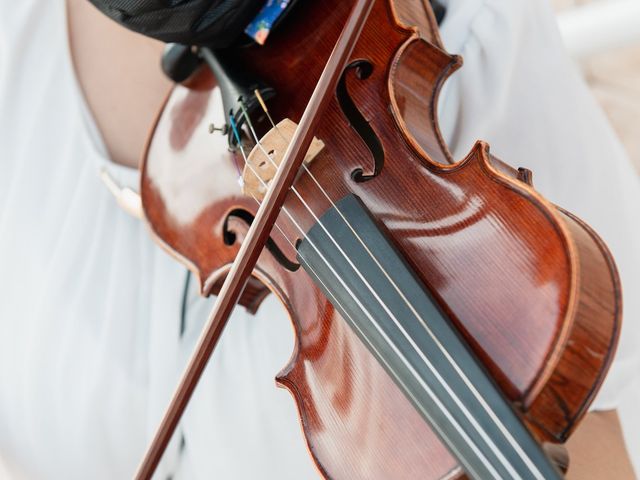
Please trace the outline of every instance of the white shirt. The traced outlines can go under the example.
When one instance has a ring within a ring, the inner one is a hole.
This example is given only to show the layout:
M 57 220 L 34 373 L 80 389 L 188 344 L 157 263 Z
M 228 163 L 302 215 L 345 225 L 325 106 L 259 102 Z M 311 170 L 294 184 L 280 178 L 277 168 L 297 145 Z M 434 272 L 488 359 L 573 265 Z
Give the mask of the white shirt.
M 84 109 L 67 50 L 63 0 L 14 2 L 0 1 L 0 218 L 0 322 L 0 455 L 17 478 L 127 478 L 146 441 L 149 417 L 152 320 L 161 315 L 179 315 L 175 297 L 181 286 L 182 268 L 173 264 L 150 242 L 142 224 L 117 209 L 97 174 L 107 159 Z M 116 177 L 134 182 L 126 170 L 110 165 Z
M 137 173 L 109 162 L 98 133 L 79 92 L 68 51 L 63 0 L 0 0 L 0 456 L 15 478 L 129 478 L 159 420 L 211 304 L 190 291 L 185 336 L 180 340 L 180 312 L 185 270 L 153 244 L 144 225 L 120 210 L 98 176 L 105 167 L 121 184 L 137 186 Z M 463 54 L 466 66 L 449 82 L 442 103 L 443 130 L 457 158 L 462 158 L 477 137 L 491 141 L 493 152 L 509 163 L 533 169 L 537 188 L 550 199 L 583 217 L 605 238 L 619 262 L 625 293 L 640 287 L 640 260 L 634 248 L 640 241 L 640 182 L 582 81 L 562 52 L 549 7 L 533 0 L 451 0 L 442 35 L 450 52 Z M 237 308 L 162 464 L 157 478 L 275 478 L 316 478 L 316 471 L 307 453 L 291 395 L 274 387 L 273 376 L 286 364 L 294 345 L 289 322 L 274 298 L 269 298 L 254 318 Z M 623 384 L 631 384 L 638 365 L 633 346 L 640 345 L 638 321 L 640 306 L 637 296 L 626 293 L 623 342 L 598 406 L 613 408 L 624 396 Z M 180 453 L 180 435 L 186 440 Z

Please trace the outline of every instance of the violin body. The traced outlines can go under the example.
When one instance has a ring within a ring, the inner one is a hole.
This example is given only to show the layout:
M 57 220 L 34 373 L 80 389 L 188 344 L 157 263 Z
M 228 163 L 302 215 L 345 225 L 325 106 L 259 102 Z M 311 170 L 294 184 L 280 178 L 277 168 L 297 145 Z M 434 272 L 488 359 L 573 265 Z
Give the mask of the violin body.
M 486 144 L 479 141 L 466 158 L 454 163 L 439 131 L 435 112 L 439 87 L 462 62 L 443 51 L 431 11 L 419 0 L 377 0 L 351 57 L 363 61 L 345 71 L 342 93 L 335 96 L 314 134 L 325 146 L 308 168 L 333 200 L 357 194 L 503 392 L 522 415 L 522 419 L 540 442 L 564 443 L 588 409 L 612 360 L 620 325 L 621 301 L 619 280 L 610 253 L 595 233 L 579 219 L 543 199 L 532 187 L 527 170 L 513 170 L 492 157 Z M 443 444 L 303 269 L 297 267 L 295 244 L 302 234 L 283 213 L 272 233 L 271 248 L 263 252 L 241 302 L 254 311 L 268 292 L 276 294 L 288 311 L 295 330 L 296 344 L 289 363 L 277 377 L 277 383 L 290 391 L 297 405 L 304 434 L 319 471 L 327 478 L 455 478 L 464 474 Z M 146 217 L 156 239 L 198 277 L 203 295 L 216 293 L 259 206 L 255 199 L 244 194 L 238 183 L 238 156 L 229 151 L 226 136 L 209 134 L 207 125 L 224 123 L 220 92 L 212 73 L 203 67 L 187 87 L 177 85 L 168 98 L 150 138 L 143 165 L 141 193 Z M 327 0 L 299 5 L 264 47 L 237 50 L 235 61 L 278 91 L 269 106 L 274 118 L 298 122 L 353 3 Z M 332 206 L 304 172 L 294 186 L 319 215 Z M 317 222 L 291 193 L 285 205 L 306 232 Z M 369 130 L 356 126 L 360 116 L 370 126 Z M 353 171 L 374 176 L 362 182 Z

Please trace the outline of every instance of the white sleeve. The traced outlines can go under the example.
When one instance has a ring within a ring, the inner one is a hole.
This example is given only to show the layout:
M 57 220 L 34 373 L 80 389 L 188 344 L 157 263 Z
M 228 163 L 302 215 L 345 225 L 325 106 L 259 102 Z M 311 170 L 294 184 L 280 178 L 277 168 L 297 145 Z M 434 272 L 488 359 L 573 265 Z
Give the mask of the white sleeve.
M 547 198 L 581 217 L 597 231 L 609 246 L 616 260 L 623 286 L 624 320 L 618 351 L 608 377 L 592 408 L 597 409 L 617 408 L 625 386 L 629 386 L 639 370 L 640 314 L 640 179 L 582 78 L 564 51 L 551 8 L 545 0 L 450 0 L 441 32 L 447 51 L 464 56 L 464 66 L 447 82 L 441 98 L 440 115 L 443 132 L 457 159 L 463 158 L 477 139 L 488 140 L 494 154 L 513 166 L 530 168 L 534 173 L 534 185 Z

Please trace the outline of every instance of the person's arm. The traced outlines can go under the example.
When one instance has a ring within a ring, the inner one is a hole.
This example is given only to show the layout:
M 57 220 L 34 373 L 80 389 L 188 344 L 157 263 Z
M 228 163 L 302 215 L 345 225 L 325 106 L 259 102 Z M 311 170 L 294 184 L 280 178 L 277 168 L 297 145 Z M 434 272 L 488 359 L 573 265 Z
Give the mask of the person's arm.
M 111 160 L 120 164 L 136 168 L 143 151 L 149 130 L 172 85 L 171 81 L 165 77 L 160 68 L 160 59 L 164 45 L 160 42 L 129 31 L 108 19 L 85 0 L 66 0 L 68 11 L 69 41 L 76 74 L 87 104 L 97 125 Z

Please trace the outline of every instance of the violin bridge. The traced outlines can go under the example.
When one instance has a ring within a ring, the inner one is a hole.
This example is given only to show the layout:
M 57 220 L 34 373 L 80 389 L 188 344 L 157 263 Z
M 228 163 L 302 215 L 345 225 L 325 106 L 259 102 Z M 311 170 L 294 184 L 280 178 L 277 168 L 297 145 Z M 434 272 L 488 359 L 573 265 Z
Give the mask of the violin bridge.
M 266 194 L 268 186 L 276 174 L 277 168 L 280 164 L 297 128 L 297 124 L 289 119 L 284 119 L 262 137 L 259 142 L 252 150 L 248 156 L 242 175 L 242 189 L 244 194 L 255 197 L 259 201 L 263 200 Z M 305 165 L 309 165 L 325 147 L 322 141 L 314 137 L 304 160 Z

